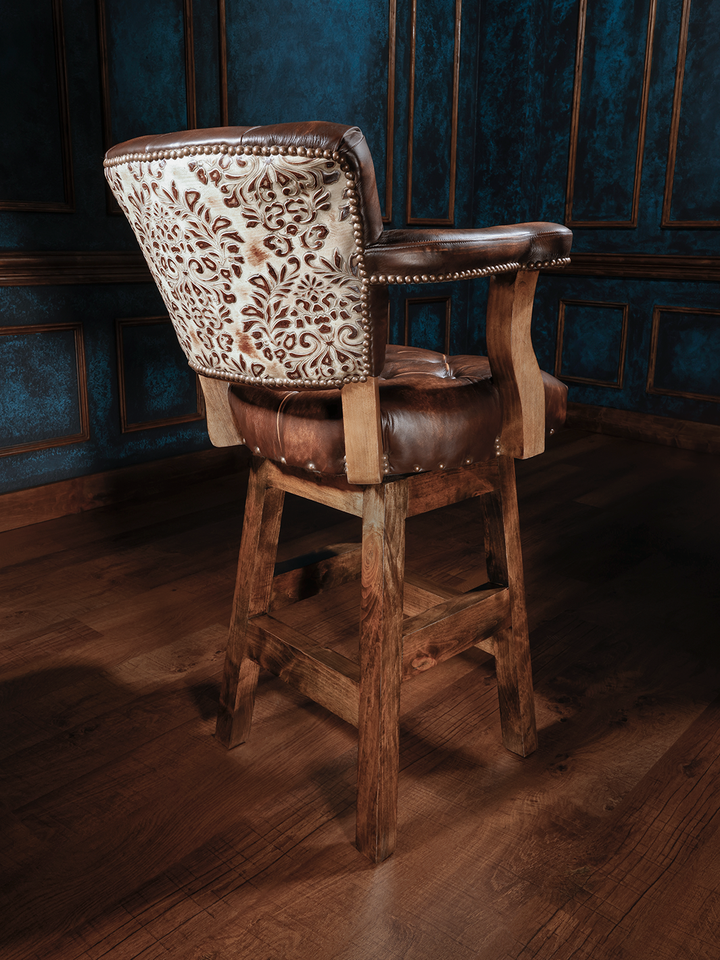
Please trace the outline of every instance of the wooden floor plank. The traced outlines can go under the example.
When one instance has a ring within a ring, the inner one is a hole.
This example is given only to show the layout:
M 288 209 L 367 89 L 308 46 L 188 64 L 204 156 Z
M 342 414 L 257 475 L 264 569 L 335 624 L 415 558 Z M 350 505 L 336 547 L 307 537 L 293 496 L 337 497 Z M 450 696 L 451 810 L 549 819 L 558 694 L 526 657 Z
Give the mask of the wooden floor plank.
M 0 867 L 0 955 L 5 960 L 307 960 L 408 960 L 648 960 L 716 960 L 720 953 L 720 788 L 717 544 L 720 540 L 720 461 L 715 457 L 569 430 L 543 456 L 517 465 L 540 740 L 538 753 L 522 761 L 502 749 L 492 657 L 473 649 L 424 674 L 403 688 L 399 842 L 393 858 L 374 868 L 353 848 L 356 740 L 354 730 L 263 672 L 251 739 L 229 754 L 213 742 L 212 728 L 241 522 L 240 482 L 221 478 L 162 500 L 127 503 L 0 534 Z M 477 504 L 467 503 L 410 519 L 408 565 L 420 576 L 466 590 L 484 581 Z M 316 597 L 278 615 L 347 656 L 356 645 L 357 584 L 345 584 L 332 599 Z M 283 558 L 354 537 L 357 521 L 290 497 L 279 556 Z

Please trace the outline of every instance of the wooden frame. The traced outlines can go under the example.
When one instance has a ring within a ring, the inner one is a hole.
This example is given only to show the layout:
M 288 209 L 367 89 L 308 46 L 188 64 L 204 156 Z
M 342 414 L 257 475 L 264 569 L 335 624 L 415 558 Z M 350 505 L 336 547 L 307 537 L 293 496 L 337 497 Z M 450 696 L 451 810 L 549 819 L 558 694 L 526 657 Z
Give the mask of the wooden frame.
M 503 416 L 503 424 L 500 439 L 500 452 L 519 459 L 527 459 L 543 452 L 545 445 L 545 395 L 541 372 L 538 365 L 531 339 L 532 311 L 538 272 L 519 271 L 495 276 L 490 279 L 486 324 L 487 349 L 493 380 L 500 394 Z
M 681 391 L 656 387 L 654 382 L 659 334 L 660 313 L 672 313 L 691 314 L 707 316 L 716 316 L 720 321 L 720 310 L 715 310 L 687 307 L 655 305 L 653 312 L 650 352 L 646 392 L 652 394 L 680 397 L 686 399 L 693 399 L 714 402 L 720 402 L 720 395 L 711 395 L 688 391 Z
M 394 160 L 395 105 L 396 69 L 397 35 L 397 0 L 389 0 L 388 19 L 388 74 L 387 97 L 386 154 L 386 175 L 384 206 L 382 213 L 382 219 L 384 223 L 390 223 L 392 218 L 393 182 Z
M 112 122 L 112 113 L 110 95 L 109 56 L 108 43 L 106 0 L 96 0 L 97 6 L 98 34 L 98 49 L 100 64 L 101 98 L 103 142 L 106 151 L 113 145 Z M 182 0 L 184 36 L 184 53 L 187 129 L 196 128 L 197 118 L 194 46 L 194 36 L 192 0 Z M 121 211 L 108 186 L 106 185 L 107 212 L 112 215 L 118 215 Z M 224 29 L 221 33 L 221 70 L 222 68 L 222 45 L 224 34 Z M 225 103 L 227 100 L 227 86 L 225 82 Z M 222 101 L 222 77 L 221 79 L 221 105 Z
M 227 37 L 226 14 L 226 0 L 218 0 L 219 55 L 220 87 L 220 103 L 221 125 L 225 126 L 229 125 L 229 109 L 227 75 Z
M 408 224 L 417 225 L 452 225 L 454 221 L 457 155 L 458 117 L 460 68 L 462 0 L 455 0 L 453 75 L 453 91 L 451 109 L 450 176 L 447 218 L 412 217 L 414 116 L 415 98 L 416 41 L 417 5 L 419 0 L 412 0 L 411 29 L 411 56 L 409 86 L 409 116 L 407 168 L 406 219 Z
M 648 14 L 640 114 L 632 195 L 631 214 L 629 220 L 578 220 L 573 218 L 574 189 L 579 131 L 583 63 L 588 0 L 580 0 L 578 18 L 578 26 L 571 120 L 570 145 L 566 191 L 565 214 L 565 222 L 568 227 L 601 228 L 636 228 L 638 221 L 639 201 L 647 118 L 657 0 L 650 0 Z
M 130 433 L 158 427 L 162 427 L 204 419 L 205 413 L 203 394 L 197 375 L 195 375 L 197 406 L 196 413 L 155 419 L 150 421 L 130 422 L 127 416 L 127 399 L 125 385 L 125 371 L 123 331 L 125 327 L 134 326 L 167 325 L 173 323 L 166 315 L 116 319 L 116 335 L 119 403 L 121 428 L 121 433 Z
M 31 441 L 0 448 L 0 456 L 5 456 L 34 451 L 56 446 L 61 446 L 84 442 L 90 439 L 88 391 L 86 364 L 82 323 L 39 324 L 33 325 L 0 327 L 0 335 L 21 336 L 32 334 L 39 334 L 61 330 L 73 331 L 74 338 L 78 392 L 78 414 L 80 422 L 80 431 L 75 434 L 50 438 L 38 441 Z
M 61 160 L 63 176 L 64 201 L 18 201 L 0 200 L 0 210 L 28 212 L 71 213 L 75 208 L 71 133 L 67 75 L 67 65 L 62 0 L 51 0 L 56 76 L 58 96 L 58 110 L 61 145 Z
M 671 216 L 672 199 L 679 132 L 682 95 L 686 63 L 691 4 L 692 0 L 683 0 L 673 98 L 670 135 L 661 221 L 661 227 L 670 228 L 717 229 L 720 225 L 720 220 L 674 220 Z
M 472 481 L 458 494 L 468 471 L 456 469 L 449 485 L 432 474 L 387 478 L 384 482 L 355 486 L 341 479 L 325 478 L 322 482 L 255 457 L 251 469 L 232 616 L 220 698 L 216 737 L 229 748 L 249 738 L 258 674 L 262 666 L 358 729 L 357 847 L 373 862 L 381 862 L 394 851 L 397 832 L 400 684 L 474 645 L 495 656 L 503 741 L 507 749 L 526 757 L 537 745 L 513 460 L 505 455 L 471 467 Z M 404 574 L 404 530 L 406 517 L 470 496 L 482 497 L 489 583 L 465 593 Z M 317 642 L 272 615 L 275 610 L 360 576 L 362 583 L 359 662 Z M 291 564 L 275 565 L 284 496 L 287 491 L 362 516 L 362 544 L 340 544 Z M 403 620 L 403 592 L 421 597 L 428 609 Z M 411 497 L 417 485 L 430 496 Z
M 559 308 L 554 375 L 566 381 L 574 382 L 619 389 L 623 387 L 626 352 L 629 312 L 629 304 L 599 301 L 590 301 L 574 299 L 561 299 Z M 612 382 L 563 374 L 562 369 L 562 352 L 564 332 L 565 305 L 578 305 L 602 308 L 618 309 L 622 311 L 621 334 L 617 379 Z

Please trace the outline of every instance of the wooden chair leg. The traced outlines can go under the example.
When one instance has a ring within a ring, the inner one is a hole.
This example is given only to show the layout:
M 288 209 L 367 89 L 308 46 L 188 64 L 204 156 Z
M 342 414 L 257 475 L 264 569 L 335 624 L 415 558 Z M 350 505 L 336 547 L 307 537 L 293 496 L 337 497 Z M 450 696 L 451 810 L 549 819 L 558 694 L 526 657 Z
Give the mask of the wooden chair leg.
M 386 859 L 394 851 L 397 829 L 397 800 L 399 761 L 399 715 L 402 662 L 402 616 L 407 484 L 403 481 L 366 487 L 364 495 L 362 555 L 362 601 L 360 635 L 360 684 L 358 765 L 357 844 L 360 851 L 376 864 Z
M 498 459 L 499 480 L 497 489 L 483 497 L 488 575 L 492 582 L 509 585 L 510 594 L 511 626 L 496 633 L 496 668 L 503 743 L 508 750 L 524 757 L 532 753 L 537 747 L 537 736 L 527 618 L 514 463 L 511 457 L 502 457 Z
M 284 497 L 283 491 L 266 487 L 266 463 L 254 461 L 251 470 L 246 503 L 233 607 L 220 698 L 215 737 L 229 749 L 244 742 L 249 735 L 260 666 L 246 655 L 245 643 L 248 619 L 267 611 L 270 599 Z

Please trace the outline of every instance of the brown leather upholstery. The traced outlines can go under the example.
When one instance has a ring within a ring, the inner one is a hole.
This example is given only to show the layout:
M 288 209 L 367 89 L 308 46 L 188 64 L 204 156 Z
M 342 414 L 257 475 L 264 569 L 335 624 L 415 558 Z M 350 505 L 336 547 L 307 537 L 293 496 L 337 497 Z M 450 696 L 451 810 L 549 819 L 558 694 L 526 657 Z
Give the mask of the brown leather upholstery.
M 572 243 L 572 233 L 566 227 L 552 223 L 536 222 L 474 229 L 431 229 L 391 230 L 384 232 L 377 242 L 365 248 L 365 260 L 372 282 L 381 282 L 389 276 L 396 282 L 434 282 L 441 279 L 456 279 L 455 274 L 464 271 L 478 272 L 512 264 L 517 266 L 534 267 L 567 257 Z
M 418 348 L 388 345 L 385 366 L 379 378 L 385 474 L 394 475 L 459 467 L 494 457 L 497 452 L 496 442 L 502 428 L 502 413 L 497 389 L 492 382 L 489 361 L 483 356 L 449 356 Z M 247 446 L 258 456 L 320 474 L 337 475 L 344 473 L 344 441 L 340 390 L 290 391 L 271 390 L 239 383 L 229 389 L 234 421 Z M 563 425 L 566 411 L 567 386 L 544 372 L 546 433 L 553 433 Z

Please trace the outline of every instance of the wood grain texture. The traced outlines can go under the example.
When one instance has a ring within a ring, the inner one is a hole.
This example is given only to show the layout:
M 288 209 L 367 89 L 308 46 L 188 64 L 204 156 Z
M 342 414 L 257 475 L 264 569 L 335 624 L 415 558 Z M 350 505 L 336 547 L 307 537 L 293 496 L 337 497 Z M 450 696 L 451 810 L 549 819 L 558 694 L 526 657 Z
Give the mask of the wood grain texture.
M 399 753 L 399 719 L 402 649 L 402 590 L 405 556 L 405 522 L 408 495 L 406 481 L 400 480 L 385 485 L 367 487 L 364 494 L 362 576 L 362 604 L 360 626 L 360 698 L 358 732 L 358 786 L 356 839 L 359 850 L 376 863 L 384 860 L 394 851 L 397 834 L 397 804 Z
M 342 477 L 321 477 L 287 467 L 281 469 L 278 465 L 267 461 L 267 472 L 268 481 L 275 488 L 303 497 L 307 497 L 318 503 L 357 516 L 362 516 L 362 487 L 351 485 Z
M 544 273 L 557 275 L 615 277 L 706 282 L 717 282 L 720 278 L 720 257 L 688 256 L 677 256 L 660 254 L 604 253 L 573 252 L 571 263 L 567 266 L 545 268 Z
M 717 745 L 720 656 L 718 649 L 717 544 L 720 540 L 720 464 L 716 457 L 572 429 L 553 437 L 544 456 L 516 464 L 540 748 L 523 762 L 501 746 L 494 660 L 474 647 L 402 687 L 399 832 L 394 856 L 375 868 L 353 847 L 357 752 L 355 730 L 261 670 L 251 739 L 239 750 L 224 751 L 212 737 L 242 519 L 235 476 L 169 486 L 165 493 L 0 534 L 0 915 L 0 954 L 4 960 L 277 960 L 378 960 L 519 960 L 534 956 L 591 960 L 714 960 L 720 954 Z M 485 581 L 481 502 L 472 500 L 408 520 L 406 567 L 422 581 L 437 580 L 451 593 Z M 320 593 L 277 615 L 321 645 L 342 651 L 357 648 L 357 584 L 346 583 L 335 596 Z M 351 540 L 359 521 L 287 497 L 279 559 Z
M 283 622 L 268 616 L 261 616 L 251 620 L 248 626 L 248 653 L 254 660 L 312 700 L 353 725 L 358 726 L 359 670 L 356 664 L 331 650 L 324 649 Z
M 274 611 L 360 577 L 362 552 L 359 543 L 333 545 L 305 556 L 299 555 L 292 562 L 292 567 L 275 573 L 269 610 Z
M 346 384 L 341 391 L 343 415 L 343 424 L 346 452 L 347 479 L 350 484 L 381 483 L 383 476 L 383 456 L 380 413 L 379 382 L 377 377 L 369 377 L 364 381 Z
M 535 712 L 521 540 L 515 478 L 514 461 L 509 457 L 498 457 L 499 484 L 497 492 L 484 497 L 485 522 L 489 575 L 509 587 L 510 623 L 494 636 L 494 645 L 503 740 L 504 745 L 513 752 L 525 757 L 537 749 L 538 741 Z
M 500 395 L 503 414 L 503 424 L 500 441 L 503 454 L 526 460 L 543 452 L 545 445 L 545 397 L 541 374 L 532 344 L 530 332 L 534 294 L 538 275 L 537 271 L 520 271 L 515 274 L 506 274 L 490 278 L 486 323 L 487 350 L 494 382 Z
M 461 595 L 445 601 L 407 620 L 403 627 L 403 678 L 408 679 L 465 650 L 498 631 L 504 621 L 508 618 L 510 606 L 507 588 L 495 587 L 488 584 L 487 588 Z
M 413 516 L 475 496 L 481 496 L 493 487 L 493 461 L 474 464 L 467 467 L 439 472 L 430 472 L 413 475 L 409 480 L 408 517 Z
M 244 742 L 249 735 L 259 672 L 259 661 L 250 654 L 247 635 L 249 619 L 268 610 L 270 601 L 284 499 L 284 492 L 267 486 L 268 462 L 254 458 L 251 469 L 237 572 L 237 579 L 229 632 L 215 737 L 228 748 Z
M 226 381 L 199 376 L 205 403 L 208 435 L 214 447 L 243 446 L 243 439 L 232 416 L 228 395 L 231 384 Z

